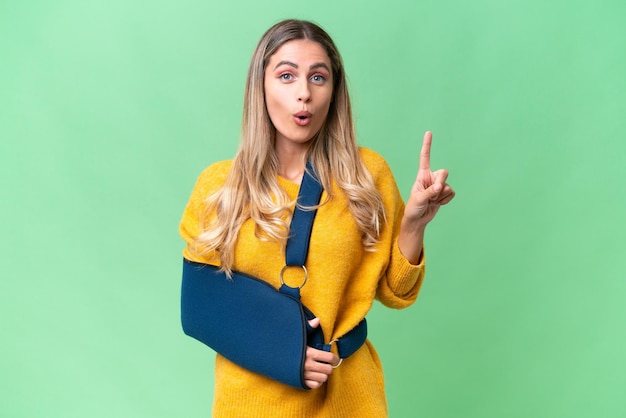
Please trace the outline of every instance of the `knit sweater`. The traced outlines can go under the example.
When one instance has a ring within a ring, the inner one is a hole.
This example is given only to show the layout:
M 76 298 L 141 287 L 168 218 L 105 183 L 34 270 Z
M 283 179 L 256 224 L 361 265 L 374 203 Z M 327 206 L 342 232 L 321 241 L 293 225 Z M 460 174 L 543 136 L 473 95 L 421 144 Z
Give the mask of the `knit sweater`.
M 362 160 L 372 176 L 385 206 L 386 220 L 381 230 L 380 241 L 373 251 L 365 251 L 361 243 L 361 234 L 348 207 L 345 195 L 334 185 L 332 198 L 318 209 L 312 231 L 306 267 L 309 273 L 308 281 L 301 291 L 302 302 L 320 318 L 326 343 L 343 335 L 353 328 L 366 316 L 375 299 L 392 308 L 404 308 L 415 302 L 425 271 L 424 256 L 417 265 L 410 264 L 399 250 L 397 242 L 404 205 L 391 171 L 384 159 L 373 151 L 361 147 L 360 152 Z M 375 349 L 369 341 L 334 370 L 327 382 L 317 389 L 299 390 L 241 368 L 218 354 L 216 358 L 213 417 L 278 417 L 282 418 L 331 417 L 386 418 L 387 412 L 382 367 Z M 262 241 L 256 238 L 254 222 L 249 219 L 242 225 L 236 245 L 233 269 L 255 276 L 279 288 L 279 272 L 285 263 L 283 246 L 276 242 Z M 230 160 L 209 165 L 200 175 L 183 215 L 180 227 L 181 237 L 190 244 L 200 231 L 201 217 L 205 215 L 205 199 L 223 185 L 232 164 Z M 183 253 L 184 258 L 203 263 L 219 265 L 219 257 L 215 254 L 203 256 L 192 251 L 188 244 Z M 279 184 L 294 202 L 297 196 L 299 185 L 278 176 Z M 325 202 L 327 195 L 325 191 L 320 201 Z M 294 286 L 299 284 L 297 277 L 294 283 L 286 282 Z

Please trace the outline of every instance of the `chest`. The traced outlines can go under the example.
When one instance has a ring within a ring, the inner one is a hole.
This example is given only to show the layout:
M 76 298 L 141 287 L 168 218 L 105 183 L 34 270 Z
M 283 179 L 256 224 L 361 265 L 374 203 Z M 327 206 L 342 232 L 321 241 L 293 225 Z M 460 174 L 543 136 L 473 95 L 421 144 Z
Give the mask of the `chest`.
M 310 273 L 323 272 L 326 276 L 329 266 L 340 269 L 344 265 L 358 262 L 363 255 L 363 248 L 361 242 L 361 233 L 347 205 L 346 199 L 341 195 L 336 195 L 318 209 L 312 229 L 306 266 Z M 285 255 L 284 246 L 277 242 L 256 236 L 255 225 L 251 219 L 243 224 L 239 234 L 236 248 L 235 269 L 254 275 L 267 281 L 277 288 L 279 284 L 279 273 L 285 263 Z M 327 199 L 324 193 L 322 201 Z

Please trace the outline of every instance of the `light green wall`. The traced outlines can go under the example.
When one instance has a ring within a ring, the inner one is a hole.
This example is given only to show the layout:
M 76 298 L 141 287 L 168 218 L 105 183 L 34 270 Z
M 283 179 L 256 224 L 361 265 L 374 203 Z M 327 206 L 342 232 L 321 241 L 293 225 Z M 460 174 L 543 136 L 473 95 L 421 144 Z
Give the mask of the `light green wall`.
M 266 28 L 285 17 L 314 19 L 329 31 L 342 51 L 350 80 L 360 143 L 386 156 L 405 196 L 415 176 L 422 133 L 434 130 L 433 166 L 447 168 L 458 196 L 427 229 L 428 273 L 418 304 L 402 312 L 376 306 L 370 316 L 370 336 L 384 362 L 391 417 L 621 417 L 626 415 L 626 273 L 625 259 L 626 55 L 626 5 L 621 1 L 413 1 L 361 2 L 197 1 L 60 0 L 0 2 L 0 331 L 0 417 L 205 417 L 210 415 L 213 353 L 181 332 L 179 321 L 180 250 L 177 224 L 197 174 L 210 162 L 231 157 L 237 148 L 245 72 L 255 43 Z

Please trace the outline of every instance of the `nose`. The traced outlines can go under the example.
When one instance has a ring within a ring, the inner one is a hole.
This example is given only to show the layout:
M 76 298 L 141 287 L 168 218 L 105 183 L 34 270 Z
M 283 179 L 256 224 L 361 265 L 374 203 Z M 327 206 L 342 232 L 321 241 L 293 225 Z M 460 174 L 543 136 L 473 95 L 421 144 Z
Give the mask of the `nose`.
M 298 97 L 298 101 L 306 103 L 310 102 L 311 98 L 311 92 L 309 86 L 308 80 L 301 80 L 303 81 L 299 84 Z

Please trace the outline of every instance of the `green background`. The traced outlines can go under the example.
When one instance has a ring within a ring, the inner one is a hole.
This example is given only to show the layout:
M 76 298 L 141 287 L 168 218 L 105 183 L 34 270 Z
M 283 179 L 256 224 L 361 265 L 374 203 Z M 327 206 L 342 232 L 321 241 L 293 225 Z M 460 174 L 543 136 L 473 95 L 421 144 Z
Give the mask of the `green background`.
M 0 177 L 1 181 L 0 314 L 0 417 L 205 417 L 211 414 L 213 353 L 182 333 L 179 321 L 179 294 L 182 241 L 177 234 L 178 221 L 197 175 L 208 163 L 232 157 L 237 147 L 246 70 L 254 46 L 265 29 L 284 17 L 314 19 L 328 30 L 342 52 L 348 72 L 360 144 L 377 150 L 389 161 L 405 198 L 416 172 L 423 131 L 434 131 L 433 166 L 448 168 L 457 197 L 427 229 L 428 273 L 418 303 L 405 311 L 392 311 L 377 304 L 370 316 L 370 337 L 383 359 L 391 417 L 626 417 L 625 246 L 626 4 L 621 0 L 577 1 L 328 1 L 288 3 L 276 1 L 110 0 L 4 1 L 0 2 Z

